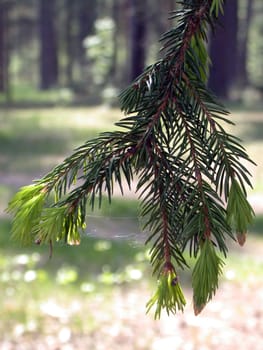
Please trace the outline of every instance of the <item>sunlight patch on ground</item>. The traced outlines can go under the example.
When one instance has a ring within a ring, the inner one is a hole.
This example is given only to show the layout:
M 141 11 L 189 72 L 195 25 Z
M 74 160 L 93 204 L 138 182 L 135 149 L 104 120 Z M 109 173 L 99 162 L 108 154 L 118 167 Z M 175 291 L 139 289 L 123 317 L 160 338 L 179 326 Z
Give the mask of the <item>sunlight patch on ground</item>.
M 82 107 L 66 108 L 42 109 L 30 110 L 26 113 L 25 111 L 19 111 L 19 110 L 15 113 L 17 118 L 21 120 L 31 120 L 35 114 L 35 121 L 38 121 L 38 127 L 45 129 L 49 129 L 53 127 L 58 128 L 62 130 L 66 128 L 79 129 L 85 128 L 89 129 L 91 127 L 95 129 L 102 128 L 105 132 L 110 126 L 111 130 L 115 121 L 117 121 L 123 116 L 119 109 L 112 109 L 106 106 L 99 106 L 95 107 L 80 108 Z

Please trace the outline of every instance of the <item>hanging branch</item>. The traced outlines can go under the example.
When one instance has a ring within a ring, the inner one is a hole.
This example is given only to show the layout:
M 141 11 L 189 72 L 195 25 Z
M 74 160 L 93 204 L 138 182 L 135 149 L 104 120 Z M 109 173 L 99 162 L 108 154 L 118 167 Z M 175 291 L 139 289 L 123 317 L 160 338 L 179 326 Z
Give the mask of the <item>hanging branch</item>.
M 252 222 L 254 213 L 246 197 L 246 185 L 251 186 L 248 172 L 242 161 L 252 162 L 238 139 L 224 130 L 223 123 L 233 124 L 228 118 L 228 112 L 216 99 L 206 86 L 209 62 L 206 46 L 208 28 L 215 30 L 215 23 L 219 13 L 223 11 L 224 0 L 181 1 L 181 8 L 171 14 L 178 25 L 163 35 L 163 58 L 147 68 L 120 96 L 121 109 L 128 115 L 117 123 L 120 131 L 102 133 L 95 139 L 88 141 L 45 176 L 34 184 L 23 188 L 15 195 L 8 209 L 14 216 L 12 230 L 12 237 L 26 243 L 52 243 L 63 240 L 70 244 L 79 244 L 81 233 L 85 226 L 87 204 L 94 208 L 96 201 L 100 205 L 105 192 L 110 203 L 114 187 L 118 186 L 123 194 L 124 182 L 130 187 L 134 177 L 138 178 L 137 189 L 141 203 L 140 214 L 145 223 L 143 228 L 149 231 L 147 242 L 151 247 L 150 253 L 153 272 L 158 278 L 157 290 L 147 305 L 147 312 L 156 304 L 155 318 L 159 318 L 164 307 L 168 314 L 184 309 L 185 299 L 178 279 L 178 268 L 189 268 L 183 253 L 187 248 L 196 261 L 192 275 L 193 298 L 195 315 L 199 313 L 216 292 L 219 277 L 222 272 L 223 261 L 218 254 L 219 250 L 226 258 L 227 252 L 226 235 L 244 245 L 248 225 Z

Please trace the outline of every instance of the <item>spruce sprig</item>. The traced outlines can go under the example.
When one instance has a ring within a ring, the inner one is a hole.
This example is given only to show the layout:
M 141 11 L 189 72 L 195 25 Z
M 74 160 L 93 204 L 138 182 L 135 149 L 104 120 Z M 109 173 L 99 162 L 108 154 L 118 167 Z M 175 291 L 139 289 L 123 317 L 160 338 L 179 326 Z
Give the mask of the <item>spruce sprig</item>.
M 184 255 L 186 248 L 197 259 L 192 276 L 195 314 L 199 313 L 204 305 L 211 299 L 217 289 L 223 263 L 217 254 L 217 250 L 227 255 L 226 235 L 243 244 L 247 228 L 253 219 L 254 213 L 246 198 L 246 185 L 251 186 L 250 174 L 243 164 L 251 161 L 239 139 L 225 131 L 223 123 L 232 123 L 225 108 L 207 88 L 206 84 L 208 73 L 209 59 L 206 46 L 208 28 L 215 30 L 218 13 L 223 11 L 224 0 L 182 1 L 180 9 L 172 13 L 172 18 L 176 19 L 176 26 L 161 36 L 163 58 L 148 67 L 120 96 L 120 106 L 126 115 L 117 123 L 118 131 L 101 133 L 98 137 L 88 141 L 36 183 L 20 190 L 9 204 L 9 210 L 13 215 L 12 236 L 26 243 L 35 242 L 52 244 L 61 241 L 71 244 L 79 244 L 81 232 L 85 227 L 87 206 L 94 208 L 97 202 L 100 207 L 104 194 L 111 203 L 113 191 L 117 185 L 124 194 L 125 183 L 129 188 L 136 177 L 141 204 L 140 211 L 144 229 L 150 232 L 146 243 L 151 245 L 150 254 L 153 271 L 159 280 L 156 292 L 147 305 L 147 312 L 156 304 L 155 318 L 160 318 L 162 308 L 169 314 L 183 309 L 185 301 L 178 279 L 178 268 L 189 268 Z
M 146 313 L 150 311 L 152 307 L 156 306 L 154 317 L 156 319 L 160 319 L 162 310 L 165 309 L 169 316 L 169 313 L 176 314 L 177 311 L 183 311 L 186 301 L 177 277 L 176 273 L 173 269 L 169 269 L 165 268 L 160 277 L 158 281 L 157 288 L 155 293 L 146 305 L 147 310 Z
M 232 184 L 229 195 L 227 206 L 227 220 L 230 226 L 235 230 L 238 243 L 242 246 L 244 245 L 246 239 L 246 235 L 249 225 L 253 222 L 253 218 L 255 214 L 253 210 L 239 184 L 234 178 Z
M 193 300 L 195 315 L 198 315 L 209 301 L 211 300 L 216 291 L 218 287 L 219 277 L 222 273 L 222 269 L 224 264 L 223 260 L 216 254 L 213 244 L 208 238 L 202 244 L 200 251 L 200 254 L 195 264 L 192 274 Z
M 33 231 L 36 224 L 38 222 L 42 212 L 47 195 L 44 186 L 39 184 L 40 185 L 31 185 L 22 187 L 18 193 L 17 192 L 10 202 L 8 208 L 8 212 L 14 215 L 12 229 L 12 239 L 20 241 L 24 244 L 31 244 L 33 239 Z

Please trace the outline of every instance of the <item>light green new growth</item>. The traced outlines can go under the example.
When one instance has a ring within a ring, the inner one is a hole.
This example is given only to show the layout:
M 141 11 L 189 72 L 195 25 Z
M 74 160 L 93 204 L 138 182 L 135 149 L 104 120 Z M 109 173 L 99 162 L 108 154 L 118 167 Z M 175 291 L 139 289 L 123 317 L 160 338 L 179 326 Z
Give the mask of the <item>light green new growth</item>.
M 33 229 L 36 223 L 38 222 L 42 212 L 46 196 L 46 194 L 43 190 L 44 186 L 42 185 L 30 185 L 24 187 L 17 193 L 9 204 L 8 211 L 14 215 L 12 230 L 12 237 L 14 240 L 18 240 L 25 244 L 31 244 L 33 236 Z
M 154 317 L 156 319 L 160 319 L 161 312 L 164 308 L 169 316 L 170 312 L 174 314 L 178 311 L 183 311 L 186 301 L 183 294 L 182 290 L 178 281 L 178 277 L 174 271 L 167 271 L 163 272 L 158 281 L 157 290 L 150 300 L 148 302 L 146 306 L 148 313 L 152 307 L 156 306 Z
M 184 310 L 185 299 L 177 278 L 179 269 L 189 268 L 184 253 L 187 249 L 196 262 L 192 274 L 194 309 L 197 315 L 215 293 L 222 270 L 223 262 L 219 256 L 220 252 L 227 256 L 227 236 L 243 245 L 248 226 L 252 221 L 254 213 L 246 198 L 246 186 L 251 186 L 249 173 L 243 164 L 251 161 L 238 139 L 224 130 L 225 123 L 233 124 L 228 117 L 228 112 L 206 86 L 209 62 L 207 51 L 207 33 L 210 28 L 216 30 L 216 20 L 224 5 L 224 0 L 183 1 L 178 10 L 172 13 L 172 18 L 176 20 L 176 26 L 161 36 L 163 58 L 148 67 L 120 96 L 121 109 L 127 115 L 117 123 L 118 131 L 103 133 L 82 145 L 70 156 L 33 185 L 22 188 L 9 204 L 9 211 L 13 216 L 12 237 L 25 243 L 46 243 L 52 245 L 58 241 L 79 245 L 82 231 L 85 227 L 87 205 L 93 209 L 96 203 L 100 205 L 104 194 L 111 201 L 114 186 L 118 186 L 123 194 L 125 186 L 131 187 L 132 182 L 137 179 L 137 191 L 141 200 L 140 215 L 143 219 L 145 229 L 149 234 L 146 243 L 150 245 L 150 261 L 158 282 L 156 292 L 147 304 L 147 311 L 156 306 L 155 318 L 159 318 L 163 309 L 169 314 Z
M 238 233 L 246 233 L 247 231 L 248 224 L 251 224 L 253 221 L 254 213 L 253 209 L 247 200 L 244 192 L 241 188 L 238 182 L 233 178 L 232 184 L 229 195 L 227 206 L 227 220 L 233 229 Z
M 201 247 L 199 256 L 195 264 L 192 275 L 193 298 L 195 315 L 199 314 L 207 303 L 211 300 L 216 291 L 218 287 L 218 281 L 219 277 L 222 273 L 222 269 L 224 264 L 223 260 L 216 255 L 215 249 L 212 242 L 207 238 Z

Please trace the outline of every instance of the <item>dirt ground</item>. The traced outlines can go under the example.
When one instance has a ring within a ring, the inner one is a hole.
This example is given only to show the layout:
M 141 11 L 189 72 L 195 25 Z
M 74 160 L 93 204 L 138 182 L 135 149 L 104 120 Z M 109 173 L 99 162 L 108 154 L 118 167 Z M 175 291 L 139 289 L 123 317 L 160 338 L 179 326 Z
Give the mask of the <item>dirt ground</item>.
M 142 283 L 138 286 L 114 289 L 110 296 L 105 294 L 89 296 L 80 296 L 80 300 L 74 300 L 68 305 L 58 303 L 56 295 L 48 297 L 47 302 L 39 306 L 40 313 L 42 318 L 42 328 L 38 329 L 37 325 L 29 324 L 26 331 L 18 326 L 14 328 L 14 333 L 12 337 L 0 334 L 0 350 L 164 350 L 259 350 L 263 349 L 263 263 L 262 246 L 255 241 L 248 239 L 246 246 L 242 248 L 248 262 L 256 259 L 262 271 L 253 271 L 243 277 L 238 275 L 238 267 L 234 270 L 228 269 L 226 261 L 225 279 L 221 282 L 216 295 L 199 316 L 194 316 L 190 290 L 184 290 L 186 295 L 187 303 L 184 313 L 179 313 L 168 317 L 164 312 L 160 320 L 155 321 L 152 314 L 145 315 L 145 305 L 149 298 L 149 286 Z M 77 326 L 79 317 L 87 319 L 87 325 Z M 30 300 L 25 303 L 30 308 Z
M 19 327 L 13 340 L 4 339 L 0 345 L 1 350 L 118 350 L 160 350 L 164 349 L 179 350 L 231 350 L 235 349 L 242 350 L 263 350 L 263 281 L 251 281 L 247 284 L 246 281 L 239 285 L 228 282 L 222 285 L 213 301 L 203 310 L 202 314 L 196 317 L 193 313 L 189 294 L 188 299 L 189 303 L 184 313 L 168 317 L 164 313 L 160 321 L 154 321 L 151 315 L 144 315 L 145 303 L 148 297 L 147 292 L 140 290 L 132 290 L 124 292 L 116 291 L 106 308 L 101 306 L 105 302 L 98 297 L 84 305 L 89 321 L 93 319 L 94 327 L 80 333 L 73 331 L 64 314 L 64 321 L 61 313 L 65 312 L 54 307 L 53 311 L 47 312 L 46 326 L 40 334 L 32 332 L 20 334 Z M 82 312 L 75 304 L 75 313 Z

